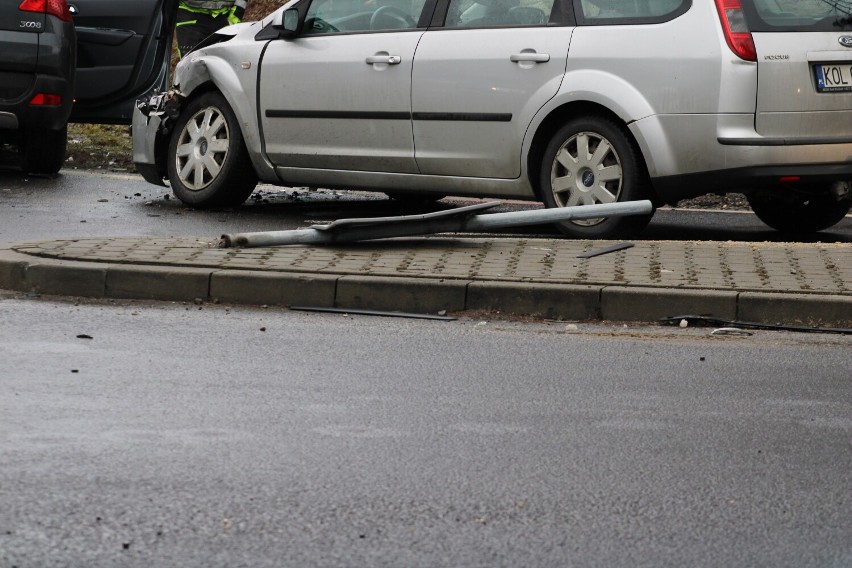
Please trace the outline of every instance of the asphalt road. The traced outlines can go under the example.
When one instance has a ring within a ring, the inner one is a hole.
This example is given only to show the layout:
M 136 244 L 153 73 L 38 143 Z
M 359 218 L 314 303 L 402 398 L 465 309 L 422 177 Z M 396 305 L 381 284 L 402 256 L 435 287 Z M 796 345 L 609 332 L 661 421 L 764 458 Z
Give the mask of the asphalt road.
M 24 177 L 18 172 L 0 170 L 0 242 L 15 242 L 38 239 L 102 236 L 198 236 L 216 238 L 225 233 L 291 229 L 342 218 L 409 214 L 462 204 L 459 200 L 451 200 L 439 205 L 406 205 L 386 199 L 382 194 L 335 192 L 324 190 L 310 192 L 304 188 L 284 190 L 263 185 L 249 202 L 240 208 L 214 211 L 201 211 L 188 208 L 171 196 L 167 188 L 148 184 L 138 175 L 102 174 L 65 170 L 55 178 Z M 782 241 L 790 238 L 768 228 L 749 212 L 662 210 L 658 211 L 642 239 L 669 240 L 707 240 Z M 852 242 L 852 215 L 830 229 L 814 236 L 813 240 L 823 242 Z M 535 207 L 539 205 L 513 202 L 506 208 Z M 537 234 L 553 234 L 548 227 L 541 227 Z
M 849 336 L 758 332 L 750 336 L 711 336 L 708 329 L 482 321 L 475 317 L 447 322 L 311 314 L 235 306 L 129 302 L 75 302 L 0 293 L 0 567 L 101 566 L 852 566 L 852 369 Z M 137 176 L 68 173 L 49 180 L 0 171 L 0 242 L 97 236 L 217 236 L 223 232 L 283 229 L 345 217 L 398 214 L 423 210 L 363 194 L 261 189 L 256 200 L 238 210 L 189 210 Z M 642 238 L 760 240 L 780 239 L 748 212 L 660 211 Z M 818 238 L 839 243 L 852 241 L 852 218 Z
M 0 566 L 679 566 L 852 566 L 851 338 L 759 332 L 751 337 L 717 337 L 705 329 L 606 327 L 601 325 L 529 324 L 468 320 L 439 322 L 312 314 L 235 307 L 132 303 L 76 303 L 0 297 L 0 510 Z

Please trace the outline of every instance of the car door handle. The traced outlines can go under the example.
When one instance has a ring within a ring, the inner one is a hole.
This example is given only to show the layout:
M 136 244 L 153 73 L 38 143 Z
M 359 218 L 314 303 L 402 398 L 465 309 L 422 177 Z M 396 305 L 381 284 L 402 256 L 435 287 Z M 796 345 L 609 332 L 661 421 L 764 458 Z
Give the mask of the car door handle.
M 515 62 L 548 62 L 550 59 L 550 55 L 545 53 L 525 52 L 514 54 L 510 55 L 510 61 Z
M 366 63 L 371 65 L 374 64 L 383 64 L 396 65 L 401 62 L 401 57 L 394 55 L 374 55 L 366 57 Z

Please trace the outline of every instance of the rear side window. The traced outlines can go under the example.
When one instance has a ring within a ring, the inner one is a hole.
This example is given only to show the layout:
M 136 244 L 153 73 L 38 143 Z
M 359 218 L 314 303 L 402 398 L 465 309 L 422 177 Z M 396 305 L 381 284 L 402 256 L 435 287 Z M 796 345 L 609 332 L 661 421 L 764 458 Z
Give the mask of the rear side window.
M 691 0 L 573 0 L 576 15 L 579 24 L 596 25 L 659 23 L 670 20 L 686 12 L 691 4 Z
M 852 2 L 844 0 L 742 0 L 750 31 L 837 31 L 852 29 Z

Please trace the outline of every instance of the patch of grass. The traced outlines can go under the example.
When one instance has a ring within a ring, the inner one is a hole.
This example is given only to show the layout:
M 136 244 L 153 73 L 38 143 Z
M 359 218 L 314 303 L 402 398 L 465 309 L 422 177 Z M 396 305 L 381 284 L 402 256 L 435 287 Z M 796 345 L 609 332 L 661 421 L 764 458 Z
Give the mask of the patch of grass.
M 66 160 L 64 167 L 71 169 L 95 169 L 136 172 L 132 160 L 132 145 L 129 126 L 90 124 L 68 124 L 68 140 Z

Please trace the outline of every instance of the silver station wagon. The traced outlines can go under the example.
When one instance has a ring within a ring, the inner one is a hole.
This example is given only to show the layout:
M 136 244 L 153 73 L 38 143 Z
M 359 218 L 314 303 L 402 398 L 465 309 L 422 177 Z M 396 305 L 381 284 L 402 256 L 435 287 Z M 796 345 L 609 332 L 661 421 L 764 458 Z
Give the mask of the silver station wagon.
M 840 222 L 852 205 L 852 2 L 837 0 L 292 0 L 261 21 L 228 27 L 210 37 L 177 64 L 173 89 L 138 103 L 133 126 L 134 162 L 148 182 L 160 184 L 167 178 L 176 197 L 192 207 L 234 206 L 246 200 L 259 180 L 271 184 L 380 191 L 401 199 L 457 195 L 538 200 L 549 208 L 648 199 L 659 205 L 710 193 L 743 192 L 759 218 L 777 230 L 794 233 L 819 231 Z M 642 231 L 651 218 L 647 215 L 560 223 L 562 232 L 577 238 L 624 238 Z

